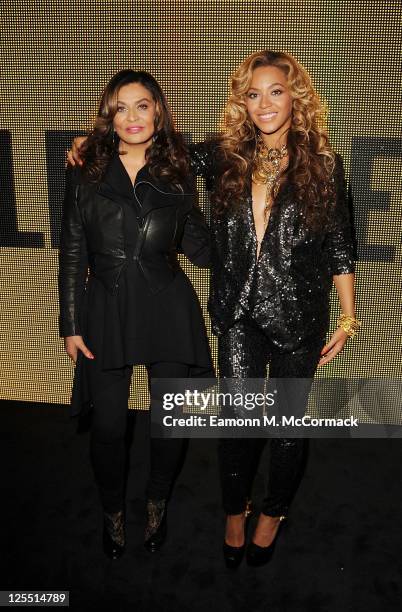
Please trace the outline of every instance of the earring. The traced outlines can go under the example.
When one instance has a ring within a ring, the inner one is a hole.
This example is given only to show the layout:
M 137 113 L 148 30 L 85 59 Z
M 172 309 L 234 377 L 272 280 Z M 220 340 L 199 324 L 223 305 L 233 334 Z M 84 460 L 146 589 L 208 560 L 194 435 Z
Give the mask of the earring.
M 112 130 L 112 141 L 114 146 L 117 146 L 119 141 L 119 138 L 113 127 Z

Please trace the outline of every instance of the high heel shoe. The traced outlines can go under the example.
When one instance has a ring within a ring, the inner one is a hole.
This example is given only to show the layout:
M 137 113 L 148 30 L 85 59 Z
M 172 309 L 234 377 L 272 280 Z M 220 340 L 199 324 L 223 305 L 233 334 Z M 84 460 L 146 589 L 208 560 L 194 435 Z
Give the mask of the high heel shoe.
M 270 545 L 266 547 L 262 547 L 251 541 L 248 545 L 246 553 L 246 561 L 248 565 L 254 567 L 258 567 L 266 564 L 270 560 L 272 556 L 278 539 L 279 531 L 283 522 L 286 517 L 281 515 L 280 518 L 279 526 L 274 539 Z
M 103 544 L 103 549 L 106 555 L 111 559 L 115 560 L 121 557 L 125 550 L 125 540 L 124 517 L 123 510 L 115 513 L 108 513 L 104 512 Z
M 224 539 L 223 546 L 223 554 L 225 562 L 227 568 L 232 569 L 236 569 L 240 564 L 243 558 L 245 552 L 246 546 L 245 542 L 241 547 L 230 546 Z M 251 502 L 249 499 L 247 502 L 246 510 L 244 511 L 245 521 L 244 532 L 245 530 L 245 540 L 246 538 L 246 533 L 249 520 L 252 513 Z
M 144 545 L 148 552 L 155 553 L 163 544 L 167 535 L 167 505 L 166 500 L 160 500 L 156 501 L 152 500 L 147 500 L 147 523 L 144 536 Z

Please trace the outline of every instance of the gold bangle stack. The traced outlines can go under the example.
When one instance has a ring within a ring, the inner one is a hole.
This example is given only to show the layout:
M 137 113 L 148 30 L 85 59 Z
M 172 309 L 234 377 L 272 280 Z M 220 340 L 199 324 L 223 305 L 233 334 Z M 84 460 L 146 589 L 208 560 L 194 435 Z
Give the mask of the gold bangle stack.
M 361 326 L 361 322 L 356 319 L 356 318 L 352 316 L 346 315 L 342 313 L 338 320 L 338 326 L 342 328 L 346 332 L 349 337 L 353 338 L 359 330 Z

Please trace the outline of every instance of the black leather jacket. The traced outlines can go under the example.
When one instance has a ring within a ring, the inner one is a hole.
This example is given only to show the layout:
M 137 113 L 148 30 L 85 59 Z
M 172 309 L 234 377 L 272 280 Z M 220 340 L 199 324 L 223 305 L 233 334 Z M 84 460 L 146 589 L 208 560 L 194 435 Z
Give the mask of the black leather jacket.
M 130 258 L 135 259 L 152 292 L 159 292 L 169 284 L 180 269 L 176 254 L 181 251 L 197 266 L 208 267 L 210 258 L 210 243 L 209 232 L 202 213 L 197 204 L 196 190 L 192 187 L 184 189 L 184 193 L 164 182 L 155 180 L 150 174 L 146 165 L 138 172 L 134 187 L 117 153 L 112 159 L 102 181 L 96 184 L 86 182 L 79 167 L 67 168 L 59 253 L 59 299 L 60 307 L 59 328 L 61 336 L 81 335 L 80 314 L 88 273 L 98 278 L 111 293 L 117 292 L 120 274 Z M 123 200 L 134 207 L 138 224 L 135 235 L 131 241 L 133 248 L 127 248 L 124 237 L 124 227 Z M 121 189 L 111 188 L 111 184 L 121 185 Z
M 218 336 L 222 334 L 245 313 L 251 313 L 259 305 L 259 313 L 263 312 L 264 326 L 274 344 L 283 352 L 292 351 L 312 343 L 319 343 L 328 330 L 329 318 L 329 299 L 333 275 L 354 272 L 354 253 L 349 214 L 347 204 L 342 158 L 337 154 L 334 176 L 337 197 L 332 222 L 331 231 L 313 232 L 304 225 L 302 214 L 293 195 L 292 186 L 288 184 L 281 189 L 271 212 L 267 229 L 262 243 L 258 263 L 256 259 L 257 242 L 252 210 L 251 179 L 243 203 L 237 211 L 218 216 L 211 209 L 211 281 L 208 307 L 211 318 L 213 332 Z M 212 189 L 219 170 L 215 144 L 207 142 L 190 146 L 194 171 L 206 179 L 207 189 Z

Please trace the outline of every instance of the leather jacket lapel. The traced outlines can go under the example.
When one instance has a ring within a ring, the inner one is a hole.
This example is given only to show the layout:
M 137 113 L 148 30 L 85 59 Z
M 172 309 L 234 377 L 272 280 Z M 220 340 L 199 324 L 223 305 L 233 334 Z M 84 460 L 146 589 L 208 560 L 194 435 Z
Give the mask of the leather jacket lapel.
M 124 196 L 119 193 L 113 188 L 112 189 L 108 183 L 100 182 L 97 188 L 97 193 L 101 196 L 111 200 L 117 203 L 122 205 L 127 204 L 133 205 L 133 197 Z
M 147 165 L 141 168 L 138 172 L 134 186 L 117 152 L 112 158 L 108 166 L 102 181 L 98 184 L 97 193 L 100 195 L 120 204 L 129 204 L 135 207 L 137 216 L 143 218 L 153 209 L 182 204 L 188 200 L 190 209 L 193 204 L 194 194 L 183 194 L 177 191 L 173 191 L 170 186 L 153 178 Z
M 118 194 L 125 197 L 132 198 L 133 196 L 133 185 L 130 177 L 122 162 L 119 154 L 115 153 L 112 157 L 105 172 L 102 183 L 108 185 Z
M 129 176 L 117 153 L 115 153 L 111 158 L 101 182 L 98 184 L 97 191 L 98 194 L 121 205 L 134 205 L 138 214 L 139 210 L 137 211 L 138 205 L 134 197 L 134 192 L 133 185 Z

